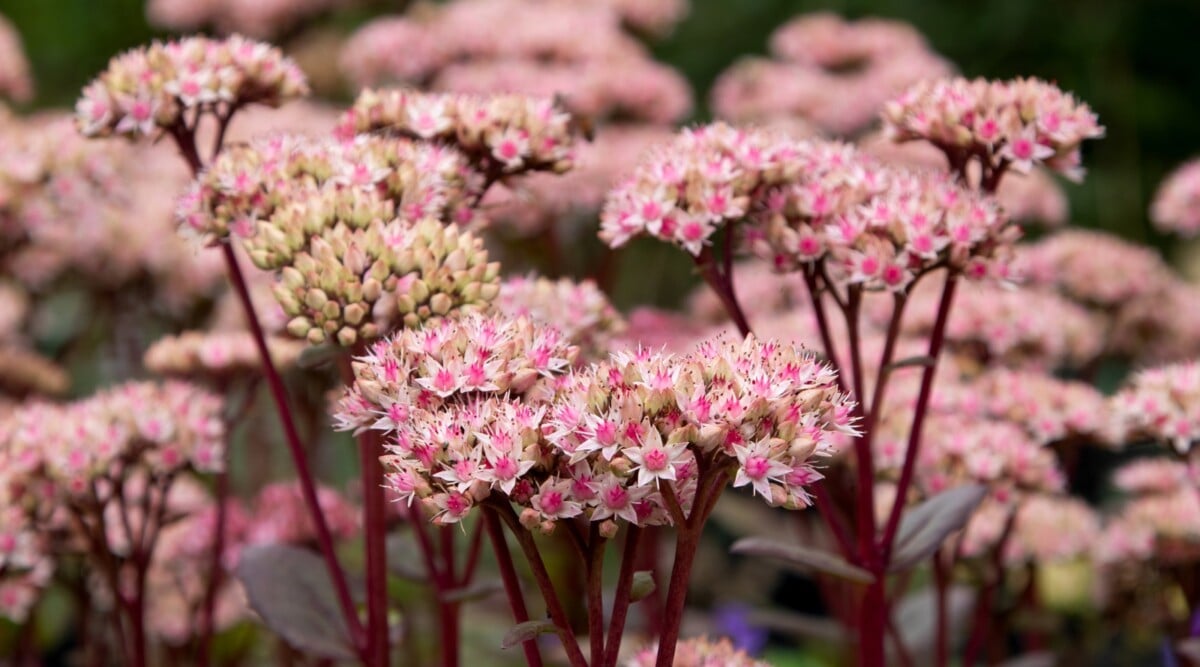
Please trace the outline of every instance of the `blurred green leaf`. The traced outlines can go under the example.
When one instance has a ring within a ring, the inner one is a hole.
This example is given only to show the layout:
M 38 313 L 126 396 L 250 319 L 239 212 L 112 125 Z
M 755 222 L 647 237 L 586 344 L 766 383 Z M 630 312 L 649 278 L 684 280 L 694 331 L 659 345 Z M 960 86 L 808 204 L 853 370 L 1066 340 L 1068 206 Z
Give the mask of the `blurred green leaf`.
M 891 560 L 888 565 L 889 571 L 896 572 L 908 570 L 932 555 L 950 534 L 962 528 L 986 495 L 988 488 L 979 484 L 971 484 L 945 491 L 905 511 L 901 518 L 896 537 Z

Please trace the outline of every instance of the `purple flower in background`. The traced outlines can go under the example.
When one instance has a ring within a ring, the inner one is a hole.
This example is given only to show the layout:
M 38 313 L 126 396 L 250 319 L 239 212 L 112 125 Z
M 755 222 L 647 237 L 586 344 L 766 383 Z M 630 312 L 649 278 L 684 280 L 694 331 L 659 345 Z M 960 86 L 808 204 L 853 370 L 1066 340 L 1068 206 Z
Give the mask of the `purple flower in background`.
M 718 606 L 714 611 L 713 616 L 716 634 L 727 637 L 733 642 L 736 648 L 752 655 L 759 655 L 765 647 L 768 639 L 768 629 L 753 624 L 750 620 L 750 607 L 746 605 L 737 603 L 729 603 Z

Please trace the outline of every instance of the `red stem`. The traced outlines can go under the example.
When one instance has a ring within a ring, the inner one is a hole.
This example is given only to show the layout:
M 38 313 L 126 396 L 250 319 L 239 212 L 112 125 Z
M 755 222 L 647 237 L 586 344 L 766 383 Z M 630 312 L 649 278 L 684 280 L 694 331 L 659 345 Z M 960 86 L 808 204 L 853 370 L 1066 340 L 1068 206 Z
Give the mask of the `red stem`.
M 947 667 L 948 663 L 949 643 L 949 629 L 947 603 L 949 576 L 948 565 L 943 558 L 940 549 L 933 554 L 933 568 L 936 608 L 935 667 Z
M 586 563 L 587 583 L 586 591 L 589 634 L 590 664 L 594 667 L 601 665 L 605 657 L 603 593 L 603 558 L 606 541 L 599 533 L 599 522 L 591 522 L 589 528 Z
M 386 538 L 387 521 L 383 466 L 380 460 L 381 450 L 378 433 L 371 429 L 360 434 L 359 439 L 363 501 L 366 573 L 367 632 L 366 647 L 369 664 L 376 667 L 384 667 L 389 664 L 390 643 L 387 600 L 388 584 Z
M 929 345 L 929 356 L 933 361 L 924 369 L 905 455 L 905 459 L 900 478 L 897 484 L 895 499 L 880 546 L 882 550 L 882 563 L 886 566 L 904 507 L 904 501 L 913 480 L 917 456 L 922 434 L 923 424 L 927 411 L 937 364 L 945 340 L 945 332 L 957 282 L 957 275 L 951 271 L 947 276 L 937 313 Z
M 364 658 L 369 658 L 364 630 L 351 597 L 347 580 L 334 551 L 334 541 L 317 496 L 315 481 L 308 464 L 306 453 L 297 430 L 284 383 L 270 355 L 263 330 L 249 293 L 245 279 L 231 245 L 221 244 L 229 278 L 241 303 L 259 354 L 267 383 L 285 434 L 285 439 L 295 466 L 302 496 L 315 529 L 318 545 L 333 583 L 340 607 L 351 634 L 352 641 Z
M 231 245 L 225 242 L 221 246 L 228 275 L 240 302 L 255 342 L 272 397 L 284 431 L 285 437 L 297 474 L 305 504 L 315 529 L 318 545 L 334 586 L 337 598 L 353 642 L 361 657 L 366 657 L 364 631 L 350 594 L 347 580 L 334 551 L 332 535 L 317 498 L 314 479 L 308 465 L 306 454 L 295 425 L 285 386 L 269 352 L 262 327 L 250 297 L 245 279 Z M 193 175 L 197 177 L 203 166 L 195 144 L 194 131 L 182 126 L 177 126 L 170 131 Z M 217 144 L 214 155 L 222 148 Z
M 803 273 L 808 289 L 822 344 L 827 358 L 827 362 L 836 373 L 836 380 L 841 391 L 846 392 L 847 388 L 838 359 L 837 351 L 832 341 L 828 320 L 815 269 L 805 269 Z
M 826 484 L 826 480 L 822 479 L 817 481 L 812 487 L 815 496 L 814 503 L 817 507 L 819 513 L 830 532 L 834 537 L 837 545 L 842 556 L 853 562 L 857 562 L 858 558 L 843 519 L 838 513 Z
M 197 666 L 208 667 L 211 663 L 211 645 L 215 631 L 215 610 L 217 594 L 223 578 L 224 567 L 223 560 L 227 518 L 227 501 L 229 494 L 229 484 L 228 461 L 216 478 L 216 524 L 211 556 L 209 575 L 203 601 L 201 625 L 201 634 L 198 645 Z
M 588 663 L 581 650 L 573 629 L 555 590 L 551 579 L 531 533 L 521 525 L 512 508 L 505 500 L 492 504 L 516 538 L 530 566 L 536 582 L 541 592 L 549 614 L 558 632 L 571 667 L 588 667 Z
M 600 667 L 615 667 L 617 663 L 623 634 L 630 602 L 632 585 L 638 558 L 638 550 L 642 529 L 638 526 L 631 524 L 627 528 L 611 617 L 609 624 L 604 656 Z
M 514 565 L 498 516 L 493 508 L 485 504 L 482 508 L 484 525 L 489 536 L 515 623 L 520 624 L 530 620 L 520 583 Z M 536 639 L 530 639 L 521 643 L 528 667 L 542 667 L 542 661 Z

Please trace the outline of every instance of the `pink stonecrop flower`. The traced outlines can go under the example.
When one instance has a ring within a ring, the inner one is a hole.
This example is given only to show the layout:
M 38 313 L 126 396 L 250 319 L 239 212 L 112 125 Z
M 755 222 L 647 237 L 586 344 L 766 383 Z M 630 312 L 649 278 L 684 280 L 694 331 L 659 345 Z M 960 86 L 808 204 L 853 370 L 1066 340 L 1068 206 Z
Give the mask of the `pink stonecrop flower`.
M 953 68 L 945 59 L 933 52 L 918 31 L 901 22 L 868 18 L 849 22 L 832 13 L 813 13 L 800 16 L 774 31 L 769 44 L 775 59 L 746 58 L 724 71 L 715 84 L 711 104 L 720 117 L 745 122 L 784 117 L 799 117 L 810 121 L 826 132 L 850 136 L 874 121 L 885 102 L 919 81 L 951 75 Z
M 471 164 L 491 181 L 503 176 L 536 171 L 565 172 L 572 166 L 576 130 L 569 113 L 552 98 L 511 94 L 487 96 L 423 93 L 417 90 L 363 90 L 336 130 L 339 138 L 348 139 L 356 134 L 376 132 L 453 145 L 466 154 Z
M 1026 174 L 1035 165 L 1042 164 L 1075 180 L 1082 178 L 1083 171 L 1080 165 L 1080 144 L 1085 140 L 1103 137 L 1105 131 L 1090 108 L 1053 84 L 1036 79 L 1017 79 L 1005 81 L 954 79 L 921 81 L 883 108 L 884 133 L 896 141 L 922 140 L 930 142 L 947 154 L 952 166 L 963 165 L 973 156 L 983 160 L 986 172 L 1001 173 L 1008 168 Z
M 1178 167 L 1163 180 L 1155 194 L 1150 210 L 1150 217 L 1158 229 L 1188 237 L 1194 237 L 1200 230 L 1200 160 L 1191 160 Z
M 1200 437 L 1200 363 L 1191 361 L 1142 370 L 1136 373 L 1119 392 L 1110 399 L 1109 408 L 1114 424 L 1114 430 L 1123 436 L 1122 441 L 1130 441 L 1140 437 L 1149 438 L 1172 445 L 1179 454 L 1186 454 Z
M 25 55 L 20 36 L 16 29 L 4 16 L 0 15 L 0 97 L 7 97 L 20 102 L 28 101 L 33 96 L 33 84 L 28 60 Z
M 957 185 L 945 174 L 906 171 L 884 167 L 847 145 L 816 140 L 801 142 L 760 130 L 742 130 L 720 123 L 683 131 L 674 142 L 652 153 L 611 192 L 602 214 L 600 238 L 617 248 L 635 236 L 648 235 L 677 245 L 699 257 L 722 227 L 740 235 L 748 246 L 778 270 L 792 270 L 826 260 L 832 281 L 877 290 L 903 291 L 924 271 L 946 264 L 972 278 L 1006 277 L 1008 248 L 1019 233 L 992 200 Z
M 276 106 L 289 99 L 306 95 L 308 88 L 303 72 L 276 48 L 237 35 L 219 40 L 199 36 L 163 43 L 158 42 L 114 57 L 105 71 L 85 88 L 76 106 L 76 123 L 81 133 L 88 137 L 118 135 L 133 139 L 154 137 L 159 131 L 169 131 L 185 123 L 185 113 L 215 111 L 218 104 L 237 106 L 256 104 Z

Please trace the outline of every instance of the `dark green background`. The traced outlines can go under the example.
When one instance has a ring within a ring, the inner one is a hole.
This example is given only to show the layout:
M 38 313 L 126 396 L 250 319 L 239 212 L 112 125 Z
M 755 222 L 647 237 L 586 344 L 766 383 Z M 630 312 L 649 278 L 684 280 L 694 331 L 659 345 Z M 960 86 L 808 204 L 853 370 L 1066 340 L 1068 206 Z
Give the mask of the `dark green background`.
M 1088 146 L 1085 161 L 1090 173 L 1082 186 L 1069 186 L 1075 223 L 1106 229 L 1165 249 L 1169 242 L 1149 229 L 1145 211 L 1158 181 L 1175 165 L 1200 151 L 1200 69 L 1196 64 L 1197 27 L 1200 23 L 1200 3 L 1194 1 L 1104 2 L 1089 0 L 997 0 L 981 2 L 942 0 L 845 0 L 838 2 L 792 2 L 784 0 L 696 0 L 689 18 L 668 38 L 654 47 L 659 58 L 685 71 L 702 101 L 717 74 L 740 55 L 763 52 L 770 30 L 801 11 L 833 10 L 852 17 L 874 15 L 905 19 L 926 34 L 934 48 L 958 64 L 964 74 L 994 77 L 1034 75 L 1053 80 L 1092 104 L 1108 129 L 1108 138 Z M 71 105 L 79 88 L 102 67 L 112 53 L 145 42 L 156 34 L 145 24 L 142 0 L 0 0 L 0 12 L 14 21 L 24 36 L 39 86 L 38 106 Z M 350 30 L 371 12 L 387 11 L 383 2 L 372 10 L 334 17 L 337 24 Z M 702 106 L 696 118 L 706 117 Z

